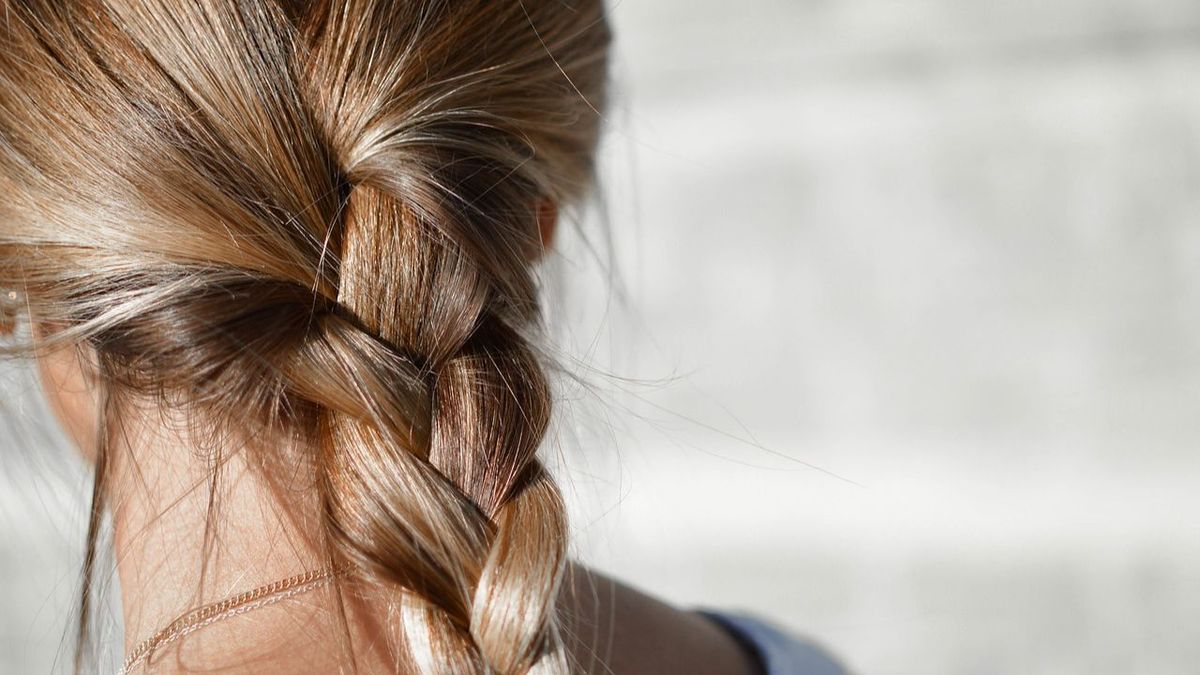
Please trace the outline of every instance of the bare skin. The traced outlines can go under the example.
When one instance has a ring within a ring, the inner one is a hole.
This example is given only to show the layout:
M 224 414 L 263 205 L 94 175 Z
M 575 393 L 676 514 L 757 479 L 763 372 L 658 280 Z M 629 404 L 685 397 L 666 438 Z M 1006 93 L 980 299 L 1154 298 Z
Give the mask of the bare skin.
M 208 467 L 159 409 L 144 409 L 128 414 L 113 449 L 112 502 L 116 553 L 126 631 L 126 653 L 184 611 L 320 566 L 319 557 L 304 535 L 306 517 L 302 493 L 286 511 L 239 454 L 233 454 L 224 465 L 213 553 L 205 564 L 204 534 L 208 515 Z M 207 626 L 159 652 L 152 672 L 289 673 L 345 673 L 348 654 L 362 672 L 392 672 L 380 625 L 372 619 L 371 598 L 351 599 L 344 605 L 351 641 L 346 647 L 337 595 L 326 587 Z M 751 658 L 729 635 L 699 615 L 677 609 L 593 571 L 574 564 L 560 604 L 569 653 L 581 672 L 638 675 L 657 673 L 691 673 L 695 675 L 750 675 L 757 671 Z M 93 457 L 98 396 L 73 348 L 39 355 L 43 387 L 60 422 L 85 456 Z

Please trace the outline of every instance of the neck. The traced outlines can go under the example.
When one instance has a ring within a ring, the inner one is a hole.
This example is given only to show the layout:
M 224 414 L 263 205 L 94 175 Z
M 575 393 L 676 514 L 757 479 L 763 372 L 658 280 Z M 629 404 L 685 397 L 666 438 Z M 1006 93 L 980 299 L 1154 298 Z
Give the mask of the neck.
M 314 493 L 300 485 L 267 485 L 242 452 L 226 451 L 214 480 L 211 461 L 200 456 L 178 420 L 165 419 L 158 409 L 144 412 L 125 411 L 111 456 L 110 491 L 118 572 L 121 584 L 126 654 L 186 612 L 303 572 L 325 567 L 325 560 L 305 531 L 305 523 L 314 523 L 320 505 L 302 499 Z M 396 672 L 385 635 L 369 600 L 337 594 L 327 586 L 207 626 L 155 652 L 149 672 L 285 673 L 293 672 Z M 729 636 L 694 614 L 677 610 L 582 567 L 570 566 L 558 608 L 571 661 L 579 672 L 622 672 L 636 675 L 670 671 L 703 674 L 750 673 L 747 658 Z M 280 489 L 288 493 L 288 508 L 280 507 Z
M 111 450 L 110 493 L 114 523 L 114 541 L 124 617 L 126 654 L 185 612 L 276 581 L 325 567 L 325 561 L 302 531 L 304 522 L 313 522 L 318 506 L 299 497 L 312 491 L 291 490 L 286 510 L 243 452 L 228 451 L 221 455 L 214 475 L 212 459 L 200 456 L 181 423 L 163 418 L 158 410 L 144 414 L 132 411 L 122 415 L 122 427 Z M 246 661 L 248 653 L 278 662 L 279 655 L 313 651 L 319 643 L 334 654 L 340 608 L 335 595 L 326 588 L 307 592 L 270 607 L 253 610 L 253 621 L 213 624 L 163 652 L 172 662 L 211 665 L 214 656 Z M 295 644 L 297 621 L 305 627 L 302 644 Z

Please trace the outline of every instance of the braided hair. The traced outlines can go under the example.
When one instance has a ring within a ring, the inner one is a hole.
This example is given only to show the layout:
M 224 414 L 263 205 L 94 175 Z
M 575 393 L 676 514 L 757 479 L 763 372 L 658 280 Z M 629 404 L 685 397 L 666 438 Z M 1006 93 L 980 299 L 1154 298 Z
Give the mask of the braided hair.
M 588 193 L 604 103 L 609 32 L 600 0 L 0 0 L 0 288 L 17 290 L 37 318 L 57 327 L 52 339 L 89 345 L 111 401 L 135 394 L 183 408 L 212 428 L 254 439 L 264 467 L 283 462 L 309 470 L 321 505 L 318 537 L 354 583 L 386 593 L 398 671 L 429 673 L 549 673 L 569 670 L 553 609 L 566 564 L 567 525 L 560 493 L 536 456 L 551 412 L 551 398 L 536 341 L 540 305 L 533 269 L 543 246 L 538 220 L 546 205 L 575 205 Z M 104 487 L 102 437 L 89 547 L 94 550 Z

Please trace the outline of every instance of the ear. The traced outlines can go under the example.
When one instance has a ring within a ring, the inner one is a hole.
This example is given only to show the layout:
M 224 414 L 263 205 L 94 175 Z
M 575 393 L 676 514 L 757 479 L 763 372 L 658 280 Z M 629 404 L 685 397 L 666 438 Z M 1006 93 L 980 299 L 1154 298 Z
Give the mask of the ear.
M 541 243 L 541 256 L 552 249 L 557 228 L 558 214 L 557 203 L 549 198 L 542 198 L 539 202 L 536 210 L 537 220 Z
M 97 434 L 100 411 L 99 383 L 89 348 L 79 345 L 65 345 L 52 348 L 39 347 L 36 352 L 36 360 L 42 386 L 50 407 L 67 435 L 84 457 L 90 461 L 95 459 L 98 438 Z M 33 322 L 32 329 L 34 340 L 38 341 L 46 334 L 46 326 Z

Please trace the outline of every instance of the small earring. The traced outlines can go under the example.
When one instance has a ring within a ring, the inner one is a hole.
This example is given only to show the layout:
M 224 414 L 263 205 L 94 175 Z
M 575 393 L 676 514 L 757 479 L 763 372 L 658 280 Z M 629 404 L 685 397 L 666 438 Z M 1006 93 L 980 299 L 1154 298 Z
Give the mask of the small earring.
M 16 331 L 17 321 L 18 306 L 17 302 L 18 296 L 16 291 L 8 291 L 0 300 L 0 337 L 9 337 Z

